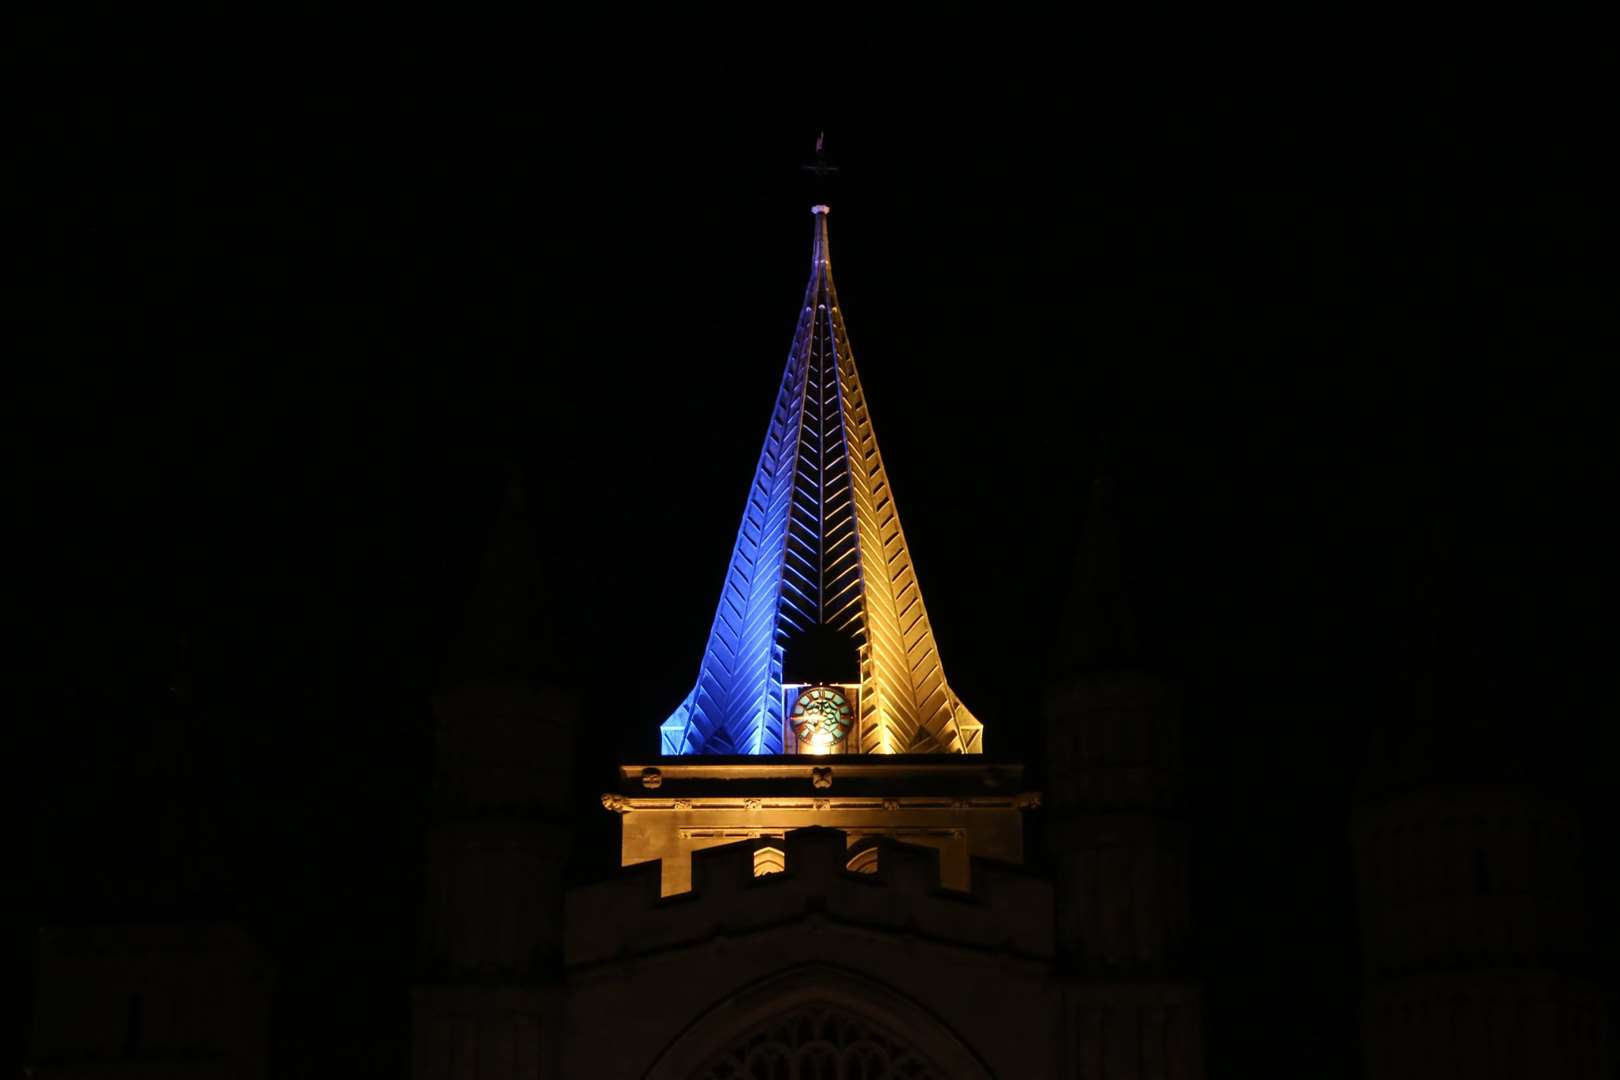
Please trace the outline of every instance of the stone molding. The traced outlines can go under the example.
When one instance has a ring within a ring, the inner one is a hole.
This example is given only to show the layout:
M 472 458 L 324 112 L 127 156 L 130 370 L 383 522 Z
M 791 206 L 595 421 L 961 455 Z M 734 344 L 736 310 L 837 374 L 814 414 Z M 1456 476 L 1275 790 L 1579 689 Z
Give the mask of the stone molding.
M 761 797 L 695 796 L 687 797 L 627 796 L 605 792 L 600 798 L 605 809 L 616 813 L 673 811 L 804 810 L 828 809 L 870 810 L 931 809 L 1033 810 L 1041 806 L 1041 793 L 1033 791 L 1023 791 L 1013 794 L 972 797 L 942 796 L 884 797 L 871 796 Z

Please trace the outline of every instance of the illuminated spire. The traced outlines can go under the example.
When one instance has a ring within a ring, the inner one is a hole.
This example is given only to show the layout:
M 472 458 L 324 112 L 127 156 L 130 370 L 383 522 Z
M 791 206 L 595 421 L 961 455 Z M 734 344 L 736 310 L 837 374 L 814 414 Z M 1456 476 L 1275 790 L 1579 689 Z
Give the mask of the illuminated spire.
M 846 635 L 859 659 L 858 744 L 848 749 L 864 753 L 980 752 L 981 728 L 946 683 L 873 430 L 831 276 L 826 205 L 816 205 L 812 275 L 695 688 L 662 726 L 662 753 L 780 754 L 784 744 L 784 649 L 808 634 Z

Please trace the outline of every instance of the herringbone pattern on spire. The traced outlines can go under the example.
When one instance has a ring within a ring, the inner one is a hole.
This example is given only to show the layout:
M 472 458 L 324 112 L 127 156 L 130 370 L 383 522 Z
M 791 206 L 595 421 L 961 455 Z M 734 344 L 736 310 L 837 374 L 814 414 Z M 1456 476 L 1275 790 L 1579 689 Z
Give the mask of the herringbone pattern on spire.
M 861 753 L 981 752 L 981 727 L 950 690 L 945 678 L 879 451 L 833 285 L 827 243 L 826 208 L 817 206 L 815 247 L 811 279 L 696 685 L 662 728 L 663 753 L 779 754 L 783 747 L 783 640 L 819 624 L 854 636 L 859 650 Z

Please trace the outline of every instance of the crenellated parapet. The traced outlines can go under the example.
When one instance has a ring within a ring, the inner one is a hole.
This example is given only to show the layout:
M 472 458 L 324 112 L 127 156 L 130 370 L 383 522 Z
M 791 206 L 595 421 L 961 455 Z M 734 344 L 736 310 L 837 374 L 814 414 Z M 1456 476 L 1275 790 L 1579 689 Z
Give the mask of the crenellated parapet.
M 675 896 L 660 898 L 658 862 L 633 865 L 609 881 L 574 889 L 567 898 L 568 966 L 577 967 L 664 951 L 720 937 L 735 937 L 814 919 L 850 928 L 949 943 L 954 947 L 1039 959 L 1053 955 L 1051 885 L 1015 866 L 974 858 L 970 893 L 942 887 L 938 850 L 878 837 L 853 849 L 843 830 L 808 826 L 781 836 L 751 839 L 698 851 L 693 855 L 692 890 Z

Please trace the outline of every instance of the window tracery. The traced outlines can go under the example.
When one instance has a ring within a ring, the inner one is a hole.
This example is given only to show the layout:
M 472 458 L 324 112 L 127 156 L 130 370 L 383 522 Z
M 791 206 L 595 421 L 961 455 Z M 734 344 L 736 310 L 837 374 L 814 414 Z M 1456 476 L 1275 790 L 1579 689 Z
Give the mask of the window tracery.
M 718 1056 L 694 1075 L 693 1080 L 947 1080 L 943 1072 L 896 1036 L 843 1007 L 830 1003 L 809 1003 L 779 1015 L 742 1038 L 736 1046 Z

